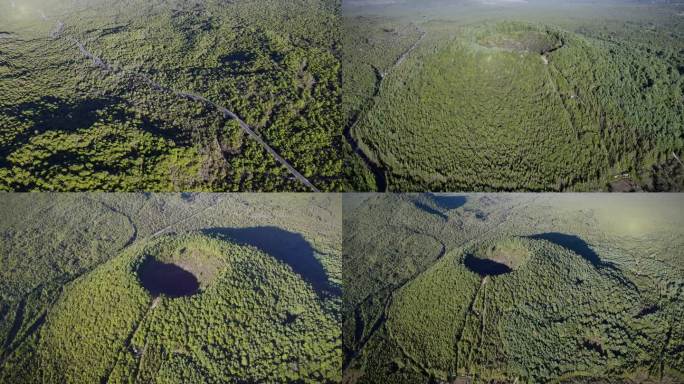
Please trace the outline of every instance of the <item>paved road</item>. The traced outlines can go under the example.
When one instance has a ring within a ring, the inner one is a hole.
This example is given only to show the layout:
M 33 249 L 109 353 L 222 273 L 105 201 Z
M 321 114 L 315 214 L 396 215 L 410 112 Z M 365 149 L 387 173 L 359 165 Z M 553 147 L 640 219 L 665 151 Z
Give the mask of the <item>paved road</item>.
M 94 65 L 106 71 L 124 72 L 140 79 L 156 90 L 173 94 L 179 97 L 203 103 L 216 109 L 225 117 L 237 121 L 242 130 L 246 132 L 250 137 L 256 141 L 279 163 L 287 169 L 293 177 L 313 191 L 320 192 L 308 179 L 299 172 L 285 159 L 281 156 L 269 145 L 243 120 L 233 112 L 222 106 L 215 103 L 200 95 L 186 92 L 179 91 L 163 86 L 144 75 L 114 67 L 89 51 L 86 48 L 80 41 L 68 35 L 66 39 L 76 45 L 83 56 L 91 60 Z M 61 21 L 57 21 L 57 25 L 50 35 L 53 39 L 58 38 L 64 29 L 64 23 Z

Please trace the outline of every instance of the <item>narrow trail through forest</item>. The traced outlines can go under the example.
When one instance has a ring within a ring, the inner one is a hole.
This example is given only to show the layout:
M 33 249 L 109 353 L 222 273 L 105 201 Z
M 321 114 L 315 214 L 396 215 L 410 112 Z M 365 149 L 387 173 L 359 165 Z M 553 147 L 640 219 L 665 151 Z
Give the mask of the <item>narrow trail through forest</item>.
M 411 52 L 415 50 L 422 41 L 426 35 L 426 31 L 423 30 L 419 27 L 416 28 L 422 33 L 418 40 L 399 56 L 399 57 L 388 71 L 388 73 L 396 68 L 403 63 L 404 60 L 409 56 Z M 382 73 L 383 80 L 387 73 Z
M 542 53 L 541 56 L 546 68 L 546 72 L 555 95 L 557 96 L 564 111 L 577 140 L 580 141 L 580 132 L 575 125 L 572 113 L 569 109 L 564 98 L 559 89 L 556 81 L 554 77 L 554 72 L 565 79 L 566 83 L 570 83 L 562 73 L 549 58 L 549 54 L 554 52 L 564 47 L 566 43 L 561 42 L 560 46 L 555 47 Z
M 359 142 L 355 137 L 353 133 L 357 125 L 374 104 L 375 100 L 379 95 L 380 90 L 385 77 L 401 64 L 422 41 L 426 35 L 426 31 L 418 27 L 416 28 L 422 33 L 418 40 L 400 55 L 391 67 L 386 71 L 382 71 L 375 66 L 372 66 L 375 76 L 374 90 L 364 107 L 360 109 L 346 126 L 343 132 L 345 138 L 351 147 L 353 152 L 357 154 L 374 176 L 377 190 L 384 193 L 387 189 L 387 177 L 384 166 L 378 163 L 382 161 L 378 158 L 377 162 L 374 160 L 360 147 Z
M 367 295 L 356 307 L 354 311 L 355 315 L 360 319 L 359 312 L 363 303 L 371 299 L 374 295 L 383 290 L 389 289 L 389 294 L 385 300 L 383 310 L 378 318 L 376 319 L 367 335 L 360 341 L 359 345 L 346 362 L 346 363 L 350 363 L 358 356 L 358 352 L 362 351 L 367 343 L 378 330 L 385 324 L 388 317 L 388 310 L 393 300 L 394 293 L 410 282 L 423 271 L 418 271 L 411 277 L 406 279 L 396 286 L 386 286 L 372 294 Z M 445 243 L 435 236 L 427 234 L 408 228 L 404 228 L 415 234 L 423 235 L 434 239 L 442 246 L 435 262 L 442 258 L 446 254 L 447 250 Z M 357 323 L 355 327 L 363 327 L 364 324 Z M 361 330 L 361 336 L 363 333 L 361 328 Z M 358 328 L 356 331 L 359 334 Z
M 371 172 L 374 176 L 376 187 L 379 192 L 385 192 L 387 188 L 387 182 L 383 167 L 378 164 L 373 160 L 360 148 L 359 141 L 357 141 L 352 132 L 358 122 L 366 109 L 370 109 L 373 104 L 373 101 L 379 93 L 383 76 L 380 70 L 376 67 L 372 66 L 375 75 L 374 90 L 372 95 L 368 104 L 355 114 L 352 118 L 350 123 L 346 125 L 342 133 L 355 154 L 360 157 L 365 165 Z
M 461 352 L 459 346 L 463 338 L 463 335 L 467 325 L 472 313 L 474 313 L 474 307 L 478 297 L 488 281 L 488 276 L 483 276 L 480 285 L 473 296 L 466 313 L 462 328 L 455 334 L 454 343 L 454 349 L 456 357 L 456 361 L 455 372 L 458 373 L 458 369 L 460 365 Z
M 62 292 L 63 286 L 46 307 L 37 318 L 20 339 L 15 341 L 16 337 L 24 322 L 24 318 L 23 314 L 26 301 L 29 296 L 43 288 L 46 284 L 40 284 L 34 288 L 20 300 L 19 304 L 15 313 L 14 322 L 12 327 L 5 341 L 5 353 L 2 357 L 2 364 L 4 364 L 6 359 L 11 356 L 15 348 L 11 348 L 12 344 L 20 345 L 29 337 L 40 328 L 52 307 L 60 297 Z M 132 227 L 133 231 L 131 236 L 121 248 L 119 252 L 126 248 L 137 240 L 137 228 L 130 216 L 103 202 L 94 200 L 86 196 L 86 200 L 90 201 L 95 204 L 99 204 L 117 214 L 124 216 Z M 81 273 L 78 273 L 70 279 L 66 280 L 65 284 L 71 281 L 95 268 L 98 264 L 94 267 L 89 269 Z M 62 280 L 61 276 L 54 280 Z
M 85 198 L 96 204 L 98 203 L 107 209 L 117 214 L 124 216 L 128 222 L 131 227 L 133 232 L 127 242 L 123 245 L 119 251 L 120 252 L 127 248 L 131 245 L 137 240 L 138 236 L 138 229 L 135 223 L 132 219 L 131 216 L 104 202 L 91 199 L 87 197 Z
M 672 154 L 674 158 L 680 165 L 684 166 L 684 164 L 676 154 L 673 150 Z
M 362 351 L 366 344 L 377 330 L 383 326 L 384 326 L 387 332 L 388 338 L 396 343 L 403 355 L 407 358 L 422 371 L 422 373 L 429 377 L 430 375 L 428 369 L 415 359 L 404 347 L 401 343 L 397 342 L 395 338 L 393 337 L 391 328 L 387 325 L 387 321 L 389 318 L 389 309 L 394 300 L 394 294 L 400 290 L 406 285 L 412 281 L 424 271 L 417 271 L 414 275 L 407 279 L 406 279 L 396 287 L 390 288 L 390 292 L 385 302 L 381 316 L 377 320 L 362 346 L 357 351 Z M 405 227 L 405 229 L 412 233 L 429 237 L 438 242 L 441 246 L 440 252 L 436 258 L 435 263 L 444 257 L 447 252 L 446 244 L 436 236 Z M 352 357 L 349 361 L 353 361 Z
M 243 120 L 236 114 L 225 107 L 217 104 L 200 95 L 188 92 L 179 91 L 166 87 L 151 79 L 145 75 L 115 67 L 105 61 L 88 50 L 82 42 L 71 36 L 65 36 L 66 40 L 76 45 L 82 55 L 93 62 L 94 65 L 105 71 L 125 73 L 140 80 L 152 88 L 160 92 L 169 93 L 178 97 L 201 103 L 213 108 L 220 112 L 224 118 L 236 121 L 242 130 L 255 141 L 280 164 L 285 167 L 294 178 L 314 192 L 320 192 L 309 180 L 298 171 L 285 159 L 281 156 L 268 144 Z M 56 26 L 50 33 L 51 39 L 58 39 L 64 31 L 65 25 L 62 21 L 58 20 Z
M 102 381 L 104 383 L 109 383 L 111 375 L 118 365 L 122 355 L 126 353 L 130 349 L 132 340 L 135 335 L 139 330 L 141 326 L 145 323 L 145 320 L 156 306 L 158 305 L 162 298 L 158 296 L 154 297 L 150 304 L 130 334 L 129 334 L 123 347 L 120 349 L 116 360 L 105 377 Z

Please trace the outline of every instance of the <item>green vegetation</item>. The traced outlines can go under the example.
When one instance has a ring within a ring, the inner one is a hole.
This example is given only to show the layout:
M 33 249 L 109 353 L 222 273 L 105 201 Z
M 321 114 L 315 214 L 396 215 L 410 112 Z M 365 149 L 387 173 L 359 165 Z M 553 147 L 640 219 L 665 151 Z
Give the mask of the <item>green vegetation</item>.
M 177 383 L 196 382 L 284 382 L 331 383 L 341 380 L 340 245 L 339 199 L 332 196 L 281 195 L 277 196 L 192 194 L 174 195 L 57 194 L 9 195 L 2 197 L 3 217 L 13 218 L 2 222 L 3 245 L 1 251 L 3 266 L 0 299 L 0 382 L 26 383 L 41 382 Z M 244 227 L 247 216 L 252 227 Z
M 480 247 L 479 249 L 472 251 L 471 255 L 475 258 L 481 260 L 489 260 L 494 261 L 500 264 L 504 264 L 512 270 L 516 269 L 528 260 L 530 256 L 530 251 L 526 243 L 528 243 L 520 238 L 510 238 L 495 243 Z
M 474 383 L 605 382 L 674 383 L 684 381 L 684 327 L 680 320 L 684 312 L 682 217 L 679 211 L 683 195 L 655 196 L 553 195 L 466 195 L 466 201 L 448 209 L 440 201 L 446 199 L 463 200 L 460 196 L 402 195 L 352 196 L 344 199 L 344 240 L 345 292 L 343 303 L 344 383 L 403 383 L 470 382 Z M 406 233 L 421 233 L 424 237 L 407 240 Z M 443 243 L 444 249 L 433 249 L 433 242 Z
M 293 178 L 285 167 L 221 108 L 226 108 L 251 127 L 272 149 L 320 190 L 341 189 L 340 85 L 338 3 L 330 0 L 282 1 L 178 1 L 174 0 L 136 1 L 41 2 L 29 1 L 2 3 L 0 12 L 0 190 L 113 191 L 173 191 L 177 190 L 244 191 L 305 191 L 310 188 Z
M 525 29 L 511 28 L 503 29 L 501 25 L 498 29 L 502 32 L 484 33 L 477 41 L 477 43 L 488 48 L 499 48 L 511 51 L 525 53 L 535 53 L 542 54 L 561 47 L 563 44 L 558 37 L 546 32 Z
M 435 2 L 403 4 L 380 10 L 371 6 L 350 7 L 342 21 L 349 32 L 343 60 L 343 76 L 360 90 L 350 95 L 343 111 L 354 121 L 346 140 L 357 144 L 358 150 L 347 155 L 358 188 L 404 191 L 446 190 L 451 191 L 682 190 L 684 137 L 684 32 L 680 5 L 656 4 L 520 4 L 501 8 L 491 5 L 458 5 L 441 8 Z M 389 25 L 406 39 L 387 39 Z M 365 49 L 365 53 L 384 52 L 371 57 L 359 53 L 370 41 L 376 50 Z M 368 65 L 379 70 L 376 83 L 371 83 Z M 425 31 L 425 36 L 408 36 L 407 30 Z M 393 57 L 392 66 L 381 60 Z
M 345 19 L 342 25 L 343 36 L 342 45 L 342 74 L 343 78 L 342 111 L 344 117 L 345 153 L 345 170 L 348 183 L 347 189 L 357 191 L 384 189 L 384 179 L 372 159 L 366 158 L 360 148 L 362 144 L 355 133 L 355 127 L 361 117 L 370 110 L 379 91 L 384 74 L 390 70 L 403 51 L 407 50 L 420 35 L 420 31 L 413 25 L 403 25 L 389 19 L 378 17 L 370 18 L 359 16 Z

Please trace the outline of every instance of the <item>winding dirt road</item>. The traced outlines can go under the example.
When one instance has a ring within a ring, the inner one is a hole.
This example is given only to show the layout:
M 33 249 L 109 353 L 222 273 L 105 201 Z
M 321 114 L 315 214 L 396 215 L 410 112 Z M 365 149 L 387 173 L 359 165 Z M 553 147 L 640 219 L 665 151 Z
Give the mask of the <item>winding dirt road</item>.
M 388 71 L 387 73 L 388 73 L 393 70 L 397 67 L 402 64 L 404 60 L 408 57 L 413 50 L 415 50 L 425 37 L 426 35 L 426 31 L 422 30 L 419 26 L 417 29 L 421 32 L 421 35 L 419 39 L 410 47 L 405 51 L 399 57 Z M 383 73 L 383 78 L 385 77 L 385 73 Z
M 376 79 L 373 93 L 370 97 L 366 106 L 356 113 L 344 130 L 344 136 L 354 152 L 358 155 L 369 170 L 373 173 L 378 191 L 385 192 L 387 188 L 387 177 L 382 164 L 379 164 L 380 160 L 376 162 L 360 147 L 359 142 L 353 133 L 358 123 L 365 114 L 364 112 L 371 109 L 375 99 L 379 94 L 382 83 L 387 75 L 400 65 L 410 54 L 414 50 L 415 50 L 426 35 L 426 32 L 419 27 L 416 28 L 421 32 L 420 38 L 405 51 L 401 54 L 390 68 L 383 72 L 375 66 L 372 66 Z
M 143 324 L 144 324 L 146 319 L 155 307 L 158 305 L 162 298 L 158 296 L 153 298 L 150 304 L 145 312 L 143 312 L 142 316 L 135 325 L 135 327 L 132 331 L 128 336 L 123 347 L 120 349 L 116 359 L 111 367 L 110 367 L 105 379 L 102 381 L 105 383 L 110 383 L 110 378 L 113 372 L 119 364 L 119 360 L 120 361 L 123 354 L 127 353 L 131 348 L 132 340 L 135 335 L 140 329 Z
M 281 156 L 267 143 L 243 120 L 236 114 L 225 107 L 217 104 L 200 95 L 192 93 L 179 91 L 166 87 L 139 73 L 112 66 L 108 63 L 88 50 L 83 43 L 71 36 L 65 36 L 66 40 L 71 42 L 76 45 L 82 55 L 92 61 L 93 65 L 105 71 L 125 73 L 144 82 L 152 88 L 158 91 L 172 94 L 178 97 L 202 103 L 217 110 L 222 114 L 224 118 L 235 120 L 243 131 L 249 135 L 254 140 L 265 150 L 279 163 L 287 169 L 294 178 L 314 192 L 320 192 L 314 185 L 285 159 Z M 61 36 L 65 26 L 63 22 L 58 20 L 56 26 L 50 34 L 51 39 L 56 39 Z

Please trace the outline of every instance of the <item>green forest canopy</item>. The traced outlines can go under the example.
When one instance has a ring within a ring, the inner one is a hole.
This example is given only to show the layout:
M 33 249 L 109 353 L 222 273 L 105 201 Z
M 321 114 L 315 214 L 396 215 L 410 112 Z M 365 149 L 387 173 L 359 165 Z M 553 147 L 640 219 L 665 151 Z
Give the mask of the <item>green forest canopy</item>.
M 246 122 L 280 155 L 321 190 L 341 189 L 339 86 L 339 62 L 335 53 L 338 38 L 337 5 L 329 0 L 285 1 L 135 1 L 100 1 L 3 4 L 0 12 L 4 28 L 0 44 L 0 163 L 0 190 L 125 190 L 171 191 L 176 190 L 248 191 L 308 190 L 232 120 L 210 105 L 172 94 L 159 87 L 196 94 L 229 109 Z M 76 41 L 105 62 L 99 66 L 80 53 Z

